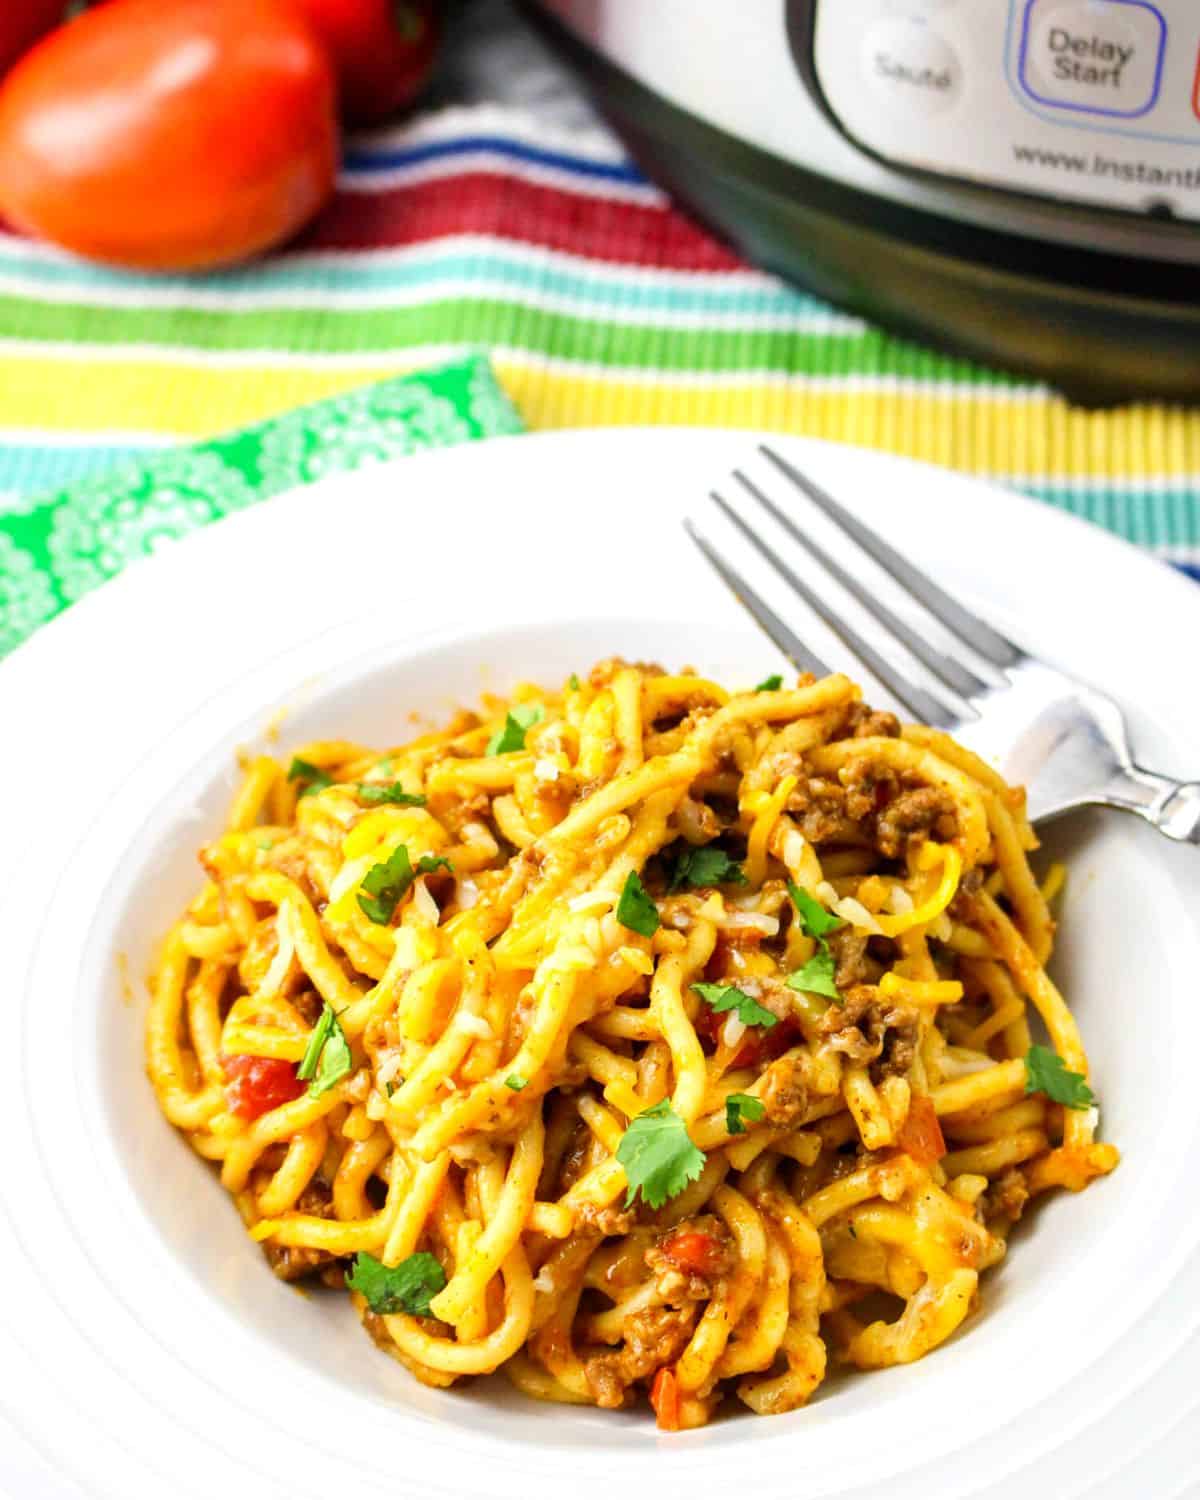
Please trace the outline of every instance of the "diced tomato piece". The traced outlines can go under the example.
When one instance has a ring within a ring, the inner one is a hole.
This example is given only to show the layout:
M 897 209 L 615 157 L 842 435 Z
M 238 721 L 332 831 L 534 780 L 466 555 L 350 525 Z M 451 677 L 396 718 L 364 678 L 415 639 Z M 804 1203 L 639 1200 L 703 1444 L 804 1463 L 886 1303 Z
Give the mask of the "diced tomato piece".
M 946 1153 L 946 1145 L 934 1107 L 930 1098 L 922 1095 L 912 1099 L 907 1117 L 897 1137 L 897 1145 L 920 1165 L 930 1165 L 941 1159 Z
M 650 1390 L 650 1402 L 655 1412 L 657 1425 L 660 1429 L 668 1431 L 678 1431 L 680 1427 L 679 1392 L 677 1377 L 672 1369 L 665 1367 L 657 1371 Z
M 221 1056 L 221 1064 L 227 1080 L 226 1096 L 230 1112 L 243 1119 L 251 1120 L 298 1097 L 305 1087 L 297 1075 L 296 1064 L 290 1061 L 240 1054 Z
M 660 1251 L 683 1271 L 702 1277 L 712 1275 L 720 1269 L 722 1258 L 722 1248 L 714 1235 L 701 1230 L 681 1229 L 661 1242 Z
M 735 1068 L 754 1067 L 777 1058 L 797 1041 L 801 1034 L 797 1024 L 790 1018 L 786 1018 L 770 1028 L 753 1027 L 746 1030 L 741 1047 L 730 1065 Z M 716 1045 L 728 1017 L 723 1013 L 714 1012 L 707 1004 L 702 1004 L 696 1018 L 696 1029 L 699 1035 Z

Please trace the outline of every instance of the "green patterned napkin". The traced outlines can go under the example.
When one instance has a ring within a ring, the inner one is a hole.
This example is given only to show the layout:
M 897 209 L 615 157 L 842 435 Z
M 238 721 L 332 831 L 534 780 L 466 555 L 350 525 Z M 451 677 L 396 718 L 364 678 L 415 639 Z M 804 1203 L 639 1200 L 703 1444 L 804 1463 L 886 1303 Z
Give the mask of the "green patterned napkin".
M 0 656 L 12 649 L 49 618 L 132 562 L 207 523 L 292 488 L 419 450 L 523 430 L 519 418 L 484 358 L 478 357 L 430 371 L 390 379 L 336 396 L 200 444 L 162 451 L 57 491 L 8 502 L 0 516 Z

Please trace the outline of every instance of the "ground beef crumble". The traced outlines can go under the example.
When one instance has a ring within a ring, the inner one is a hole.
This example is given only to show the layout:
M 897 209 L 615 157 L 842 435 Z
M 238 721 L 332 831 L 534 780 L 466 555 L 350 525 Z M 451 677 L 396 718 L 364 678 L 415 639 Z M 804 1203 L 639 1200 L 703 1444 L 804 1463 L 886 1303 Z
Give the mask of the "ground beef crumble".
M 786 1128 L 799 1123 L 808 1107 L 808 1091 L 803 1066 L 798 1058 L 784 1057 L 772 1063 L 765 1071 L 760 1096 L 764 1106 L 766 1120 L 773 1126 Z
M 1010 1168 L 993 1184 L 983 1197 L 981 1206 L 985 1222 L 997 1218 L 1015 1222 L 1020 1219 L 1030 1196 L 1023 1172 L 1015 1168 Z
M 595 1400 L 600 1407 L 615 1408 L 625 1405 L 630 1387 L 640 1381 L 648 1381 L 661 1368 L 674 1362 L 690 1340 L 702 1304 L 712 1296 L 715 1286 L 734 1269 L 735 1248 L 729 1232 L 718 1218 L 708 1214 L 686 1219 L 662 1232 L 645 1253 L 645 1261 L 654 1278 L 662 1304 L 634 1311 L 624 1320 L 622 1345 L 617 1349 L 593 1352 L 584 1357 L 585 1375 Z M 694 1261 L 680 1253 L 692 1236 L 705 1237 L 704 1274 L 700 1274 Z
M 697 1314 L 697 1303 L 690 1303 L 682 1307 L 652 1307 L 630 1314 L 624 1325 L 624 1343 L 619 1350 L 589 1355 L 584 1360 L 585 1376 L 598 1405 L 605 1408 L 619 1408 L 625 1404 L 629 1387 L 638 1381 L 648 1380 L 659 1369 L 674 1362 L 689 1342 Z
M 857 932 L 847 925 L 829 935 L 828 942 L 835 959 L 835 984 L 843 993 L 854 986 L 877 981 L 882 967 L 868 957 L 867 949 L 869 936 Z
M 953 798 L 941 788 L 904 783 L 891 768 L 865 759 L 854 761 L 843 774 L 845 782 L 780 766 L 780 775 L 787 769 L 800 778 L 785 804 L 806 839 L 813 844 L 872 845 L 888 859 L 901 859 L 911 846 L 932 835 L 947 841 L 958 833 Z
M 900 724 L 896 715 L 888 711 L 877 710 L 857 699 L 849 707 L 842 723 L 835 732 L 834 738 L 900 737 Z
M 602 1207 L 589 1203 L 584 1203 L 576 1210 L 575 1221 L 578 1230 L 599 1232 L 603 1236 L 623 1236 L 630 1232 L 636 1221 L 636 1213 L 611 1206 Z
M 786 806 L 806 840 L 815 845 L 832 842 L 847 843 L 862 843 L 862 833 L 855 818 L 848 812 L 845 788 L 835 781 L 817 776 L 807 776 L 801 772 L 799 782 L 788 798 Z
M 736 1253 L 731 1236 L 719 1218 L 707 1214 L 684 1220 L 663 1233 L 645 1253 L 645 1262 L 656 1279 L 657 1290 L 665 1302 L 675 1305 L 710 1299 L 717 1283 L 729 1275 L 735 1265 Z M 706 1236 L 710 1247 L 705 1257 L 703 1271 L 673 1252 L 693 1234 Z
M 911 845 L 933 835 L 944 841 L 952 840 L 958 832 L 953 800 L 942 788 L 922 786 L 902 791 L 880 810 L 875 823 L 875 842 L 881 853 L 890 858 L 900 858 Z
M 871 1064 L 871 1075 L 877 1081 L 887 1076 L 905 1073 L 913 1062 L 919 1027 L 919 1017 L 916 1008 L 901 1004 L 891 1005 L 879 999 L 877 989 L 871 985 L 858 985 L 845 992 L 843 1005 L 832 1005 L 819 1024 L 819 1033 L 828 1039 L 830 1046 L 856 1065 Z
M 330 1273 L 333 1284 L 340 1285 L 342 1276 L 337 1257 L 326 1251 L 308 1248 L 278 1245 L 268 1240 L 263 1242 L 261 1248 L 274 1274 L 285 1282 L 292 1282 L 306 1278 L 319 1272 Z M 295 1205 L 296 1211 L 302 1214 L 327 1218 L 332 1217 L 332 1196 L 330 1188 L 318 1179 L 313 1179 L 300 1195 Z

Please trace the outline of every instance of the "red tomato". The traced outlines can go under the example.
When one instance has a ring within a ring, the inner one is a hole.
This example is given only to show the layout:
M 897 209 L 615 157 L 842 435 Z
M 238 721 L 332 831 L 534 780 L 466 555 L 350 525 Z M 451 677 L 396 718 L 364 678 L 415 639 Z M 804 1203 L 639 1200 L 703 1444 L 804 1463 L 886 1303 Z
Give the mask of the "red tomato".
M 0 74 L 6 70 L 43 35 L 61 21 L 66 9 L 66 0 L 8 0 L 0 9 Z
M 944 1157 L 947 1149 L 934 1106 L 928 1096 L 917 1096 L 912 1099 L 907 1117 L 897 1136 L 897 1145 L 920 1165 L 930 1165 Z
M 662 1241 L 659 1247 L 664 1255 L 683 1271 L 702 1277 L 712 1275 L 720 1269 L 722 1261 L 721 1247 L 715 1236 L 700 1230 L 679 1230 Z
M 751 1027 L 746 1030 L 740 1049 L 729 1065 L 734 1068 L 756 1067 L 777 1058 L 800 1039 L 802 1034 L 796 1022 L 789 1016 L 770 1028 Z M 728 1019 L 728 1013 L 718 1013 L 706 1004 L 702 1004 L 696 1016 L 695 1029 L 699 1035 L 716 1044 Z M 737 980 L 725 980 L 727 984 Z
M 290 1061 L 238 1054 L 221 1057 L 222 1067 L 227 1080 L 226 1097 L 230 1112 L 243 1119 L 251 1120 L 298 1097 L 305 1087 L 297 1076 L 295 1064 Z
M 19 227 L 97 260 L 145 270 L 204 269 L 244 258 L 289 237 L 320 207 L 332 190 L 337 158 L 334 78 L 323 48 L 303 18 L 279 0 L 117 0 L 84 14 L 46 39 L 16 66 L 0 88 L 0 211 Z
M 437 7 L 432 0 L 291 0 L 302 10 L 331 53 L 338 77 L 341 109 L 344 118 L 356 123 L 373 123 L 412 103 L 427 82 L 436 54 L 439 32 Z
M 657 1425 L 661 1430 L 678 1431 L 680 1426 L 679 1393 L 677 1378 L 673 1370 L 665 1367 L 658 1370 L 653 1380 L 650 1392 L 650 1401 L 656 1416 Z

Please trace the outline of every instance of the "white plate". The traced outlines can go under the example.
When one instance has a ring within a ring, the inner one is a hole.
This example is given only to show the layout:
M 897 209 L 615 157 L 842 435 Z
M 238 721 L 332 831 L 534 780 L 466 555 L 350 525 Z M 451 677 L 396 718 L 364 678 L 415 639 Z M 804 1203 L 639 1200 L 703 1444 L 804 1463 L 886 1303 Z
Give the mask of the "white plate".
M 421 456 L 288 495 L 211 528 L 86 599 L 0 666 L 0 993 L 4 1007 L 0 1194 L 0 1485 L 14 1496 L 130 1499 L 446 1496 L 646 1500 L 729 1495 L 858 1497 L 1087 1496 L 1103 1500 L 1195 1494 L 1200 1457 L 1190 1420 L 1200 1391 L 1200 1196 L 1195 1187 L 1200 1111 L 1192 1058 L 1200 951 L 1200 859 L 1119 814 L 1081 814 L 1051 836 L 1073 859 L 1057 970 L 1082 1021 L 1101 1095 L 1104 1133 L 1123 1147 L 1123 1166 L 1080 1198 L 1058 1195 L 1019 1234 L 964 1335 L 914 1367 L 830 1380 L 808 1409 L 778 1419 L 729 1418 L 701 1432 L 661 1437 L 643 1415 L 532 1405 L 495 1381 L 450 1394 L 425 1390 L 372 1348 L 340 1298 L 300 1296 L 268 1275 L 213 1178 L 161 1119 L 140 1065 L 141 983 L 151 943 L 195 882 L 193 852 L 227 799 L 233 747 L 259 735 L 282 706 L 284 746 L 317 729 L 392 740 L 412 708 L 433 712 L 517 676 L 559 676 L 613 650 L 751 681 L 780 665 L 679 534 L 681 508 L 754 450 L 751 434 L 612 430 L 511 439 Z M 1193 777 L 1200 762 L 1200 710 L 1187 657 L 1200 629 L 1196 587 L 1101 533 L 1043 507 L 933 470 L 850 449 L 772 438 L 1000 626 L 1110 690 L 1127 705 L 1144 762 Z M 834 663 L 838 652 L 817 629 L 811 640 Z

